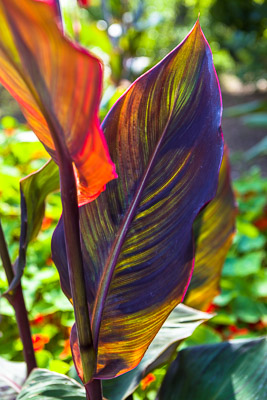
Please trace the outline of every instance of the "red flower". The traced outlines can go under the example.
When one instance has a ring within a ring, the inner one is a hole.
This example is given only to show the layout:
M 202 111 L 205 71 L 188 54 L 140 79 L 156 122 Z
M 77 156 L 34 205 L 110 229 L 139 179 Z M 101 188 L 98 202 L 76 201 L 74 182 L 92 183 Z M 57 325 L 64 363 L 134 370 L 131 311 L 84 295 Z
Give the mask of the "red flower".
M 263 215 L 263 217 L 255 221 L 254 224 L 260 231 L 264 231 L 267 230 L 267 217 L 264 217 Z
M 207 307 L 205 311 L 205 312 L 209 313 L 213 313 L 217 308 L 215 304 L 211 303 L 207 306 Z
M 72 355 L 71 354 L 70 340 L 68 339 L 64 341 L 64 348 L 62 352 L 61 352 L 59 356 L 61 360 L 62 359 L 66 358 Z
M 153 373 L 149 373 L 145 378 L 141 380 L 141 389 L 144 390 L 154 381 L 156 380 L 156 378 L 154 374 Z
M 51 225 L 51 224 L 53 221 L 53 219 L 45 216 L 43 219 L 42 224 L 42 228 L 40 229 L 44 230 L 48 229 Z
M 249 333 L 249 330 L 246 328 L 238 328 L 238 327 L 234 325 L 230 325 L 229 328 L 230 332 L 231 332 L 233 333 L 229 335 L 228 339 L 233 339 L 235 336 L 240 335 L 245 335 Z
M 80 7 L 89 7 L 90 3 L 90 0 L 78 0 L 78 3 Z
M 39 325 L 43 323 L 45 318 L 44 319 L 44 315 L 40 313 L 41 314 L 37 314 L 36 316 L 31 322 L 32 325 Z
M 34 334 L 32 335 L 32 339 L 34 351 L 38 351 L 43 350 L 44 347 L 50 340 L 48 335 L 39 333 L 40 334 Z

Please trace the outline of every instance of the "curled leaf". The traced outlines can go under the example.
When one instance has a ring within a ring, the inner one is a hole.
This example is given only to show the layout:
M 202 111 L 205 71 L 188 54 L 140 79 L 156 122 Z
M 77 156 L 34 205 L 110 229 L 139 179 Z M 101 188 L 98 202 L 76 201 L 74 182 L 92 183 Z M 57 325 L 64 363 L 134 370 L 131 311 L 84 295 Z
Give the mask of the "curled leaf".
M 105 184 L 116 176 L 114 166 L 111 162 L 105 140 L 98 121 L 98 110 L 102 85 L 102 66 L 99 60 L 87 51 L 67 39 L 62 33 L 57 21 L 56 0 L 0 0 L 0 81 L 18 102 L 24 115 L 30 126 L 51 156 L 55 161 L 59 163 L 61 152 L 66 153 L 73 161 L 78 183 L 79 205 L 83 204 L 96 198 L 105 187 Z
M 43 220 L 45 209 L 45 200 L 48 195 L 49 194 L 59 189 L 59 173 L 57 165 L 51 160 L 50 160 L 40 169 L 20 181 L 21 205 L 21 225 L 20 240 L 19 255 L 15 263 L 15 276 L 8 289 L 8 292 L 12 291 L 20 282 L 26 262 L 26 252 L 29 242 L 35 238 L 38 234 Z
M 152 69 L 135 81 L 110 111 L 103 124 L 112 158 L 115 162 L 119 178 L 111 182 L 104 193 L 95 201 L 80 208 L 80 222 L 86 286 L 92 326 L 94 345 L 97 350 L 97 368 L 95 378 L 111 378 L 131 370 L 139 363 L 152 340 L 172 310 L 183 298 L 190 280 L 194 260 L 192 226 L 195 218 L 201 208 L 215 195 L 219 170 L 223 151 L 223 144 L 221 128 L 221 102 L 220 91 L 212 60 L 211 52 L 198 22 L 183 42 Z M 56 229 L 52 242 L 52 253 L 59 272 L 64 293 L 71 298 L 63 231 L 62 220 Z

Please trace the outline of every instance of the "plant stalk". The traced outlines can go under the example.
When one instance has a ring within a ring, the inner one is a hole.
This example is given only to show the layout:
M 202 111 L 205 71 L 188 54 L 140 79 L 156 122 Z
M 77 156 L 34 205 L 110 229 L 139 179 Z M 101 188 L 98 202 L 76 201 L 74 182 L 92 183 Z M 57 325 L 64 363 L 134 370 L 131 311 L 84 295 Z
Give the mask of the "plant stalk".
M 96 380 L 94 380 L 88 384 L 85 385 L 87 399 L 94 400 L 102 399 L 103 397 L 102 389 L 102 385 L 100 380 L 94 379 Z M 105 400 L 104 398 L 103 400 Z
M 14 291 L 14 293 L 8 296 L 8 300 L 14 309 L 19 331 L 19 334 L 23 345 L 23 349 L 24 357 L 27 367 L 27 375 L 29 375 L 32 370 L 37 367 L 31 336 L 30 326 L 28 318 L 28 314 L 26 309 L 21 283 L 20 283 Z M 0 254 L 8 282 L 9 286 L 14 278 L 14 274 L 4 234 L 0 219 Z
M 101 391 L 101 381 L 92 379 L 96 366 L 96 356 L 93 344 L 91 327 L 86 292 L 80 237 L 79 214 L 76 181 L 73 168 L 73 164 L 66 144 L 62 128 L 56 116 L 47 112 L 46 108 L 39 104 L 48 125 L 55 147 L 60 176 L 61 196 L 63 215 L 64 232 L 68 264 L 69 277 L 77 331 L 81 360 L 83 371 L 83 382 L 88 386 L 92 385 L 92 397 L 87 393 L 87 400 L 102 400 Z M 45 83 L 39 75 L 39 70 L 37 65 L 31 65 L 31 69 L 34 68 L 37 77 L 40 78 L 38 84 L 41 88 L 45 98 L 50 98 Z M 63 23 L 59 0 L 55 0 L 56 8 L 58 18 L 63 32 Z M 37 98 L 37 105 L 39 103 Z
M 59 165 L 61 186 L 61 195 L 63 210 L 63 216 L 65 239 L 67 253 L 70 282 L 79 344 L 81 359 L 83 370 L 83 380 L 86 385 L 87 400 L 102 400 L 101 380 L 92 380 L 96 364 L 96 357 L 93 343 L 86 292 L 81 248 L 80 237 L 79 214 L 76 182 L 72 162 L 70 158 L 65 158 L 63 153 L 63 160 L 61 157 Z

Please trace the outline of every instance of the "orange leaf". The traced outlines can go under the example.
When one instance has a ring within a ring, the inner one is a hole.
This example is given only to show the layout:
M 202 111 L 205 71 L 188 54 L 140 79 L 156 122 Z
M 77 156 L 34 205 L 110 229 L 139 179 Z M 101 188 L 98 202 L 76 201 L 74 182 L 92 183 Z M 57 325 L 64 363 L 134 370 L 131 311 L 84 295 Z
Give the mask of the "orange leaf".
M 104 189 L 107 182 L 116 177 L 115 168 L 110 159 L 105 139 L 99 125 L 98 112 L 102 83 L 102 66 L 100 61 L 86 50 L 68 40 L 62 33 L 56 17 L 56 0 L 1 0 L 0 5 L 0 81 L 19 103 L 22 111 L 31 128 L 35 133 L 53 159 L 57 162 L 60 148 L 69 154 L 73 162 L 78 184 L 79 206 L 95 199 Z

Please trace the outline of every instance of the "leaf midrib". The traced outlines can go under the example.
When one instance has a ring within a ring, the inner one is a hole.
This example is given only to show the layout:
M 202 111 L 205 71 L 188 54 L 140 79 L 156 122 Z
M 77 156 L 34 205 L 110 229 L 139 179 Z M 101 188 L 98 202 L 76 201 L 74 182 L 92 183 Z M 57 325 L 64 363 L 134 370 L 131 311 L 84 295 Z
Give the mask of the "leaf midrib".
M 121 226 L 110 251 L 109 256 L 104 268 L 99 284 L 99 289 L 97 292 L 92 313 L 91 323 L 95 349 L 97 349 L 98 345 L 101 322 L 108 293 L 118 258 L 126 236 L 130 227 L 130 223 L 134 217 L 135 212 L 140 200 L 145 185 L 162 142 L 171 121 L 177 100 L 179 96 L 179 86 L 176 90 L 176 94 L 173 102 L 173 106 L 162 133 L 148 163 L 133 199 L 121 224 Z M 199 70 L 201 71 L 205 56 L 204 54 Z M 196 43 L 195 39 L 192 51 L 194 50 Z
M 122 245 L 130 227 L 130 223 L 134 217 L 135 212 L 140 200 L 145 185 L 157 154 L 163 140 L 172 118 L 175 104 L 179 95 L 177 92 L 173 104 L 174 104 L 164 128 L 164 129 L 151 156 L 148 164 L 144 172 L 135 194 L 122 221 L 121 226 L 110 251 L 108 259 L 105 265 L 99 285 L 99 289 L 97 292 L 92 313 L 92 329 L 95 345 L 97 349 L 101 322 L 106 300 L 115 268 L 120 252 Z

